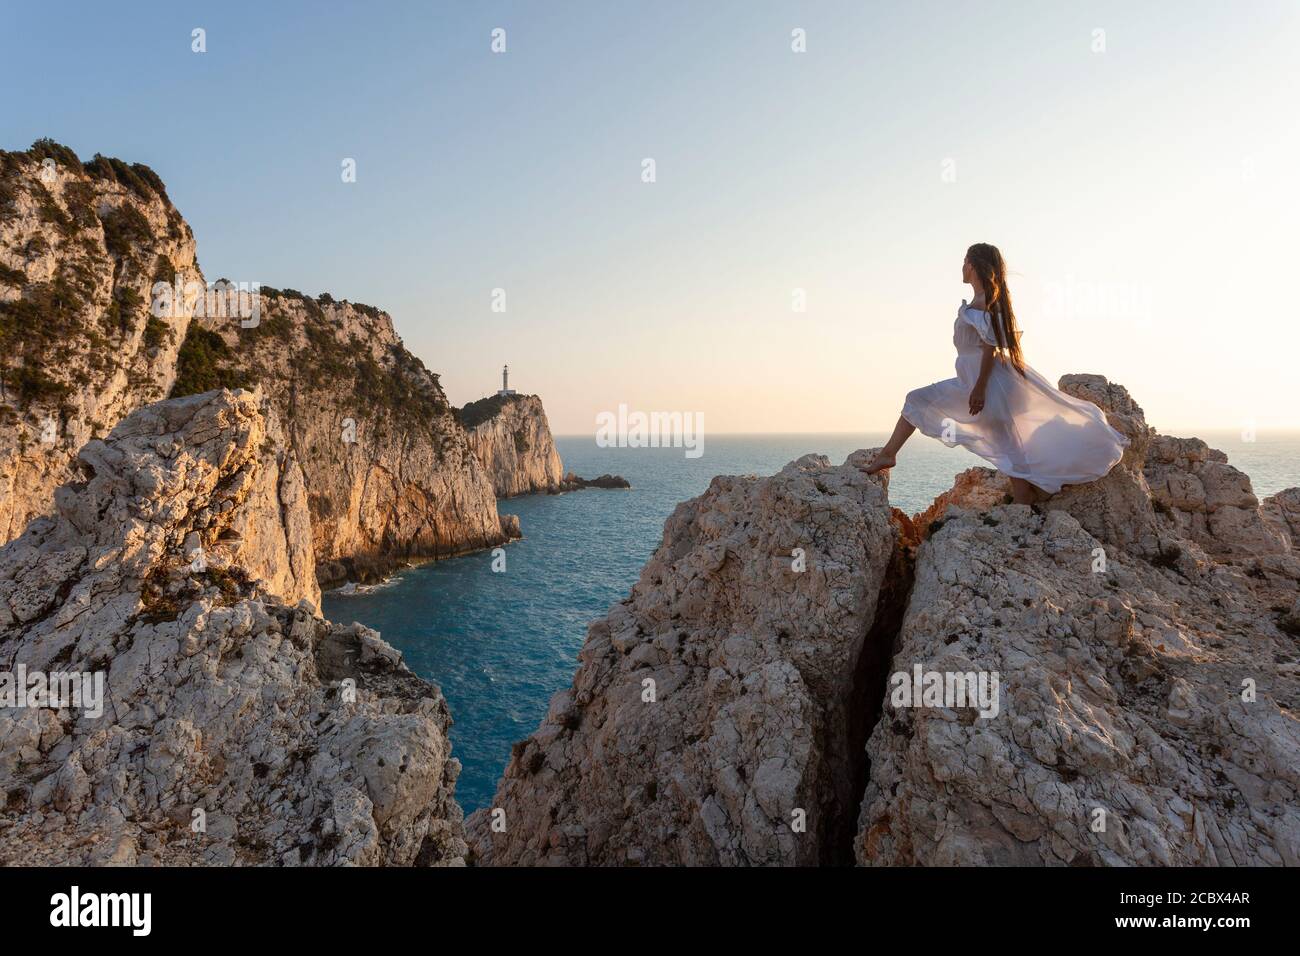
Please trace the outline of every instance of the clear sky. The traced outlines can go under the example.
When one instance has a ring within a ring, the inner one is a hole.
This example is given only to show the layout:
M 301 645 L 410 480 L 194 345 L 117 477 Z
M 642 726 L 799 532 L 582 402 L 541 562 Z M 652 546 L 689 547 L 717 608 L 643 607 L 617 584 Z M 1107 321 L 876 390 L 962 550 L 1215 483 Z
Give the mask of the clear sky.
M 204 273 L 380 305 L 458 405 L 495 390 L 504 361 L 517 388 L 542 395 L 556 432 L 593 433 L 596 413 L 617 408 L 703 412 L 708 431 L 858 431 L 888 428 L 909 388 L 953 375 L 951 334 L 965 246 L 978 240 L 999 244 L 1010 263 L 1027 360 L 1047 376 L 1094 370 L 1128 386 L 1158 428 L 1174 434 L 1212 428 L 1299 428 L 1300 301 L 1293 289 L 1300 243 L 1299 5 L 1293 0 L 1043 3 L 544 0 L 510 3 L 0 3 L 0 74 L 4 81 L 0 148 L 20 149 L 47 134 L 88 158 L 97 151 L 153 166 L 194 228 Z M 491 31 L 505 29 L 507 53 L 491 52 Z M 193 28 L 205 29 L 207 53 L 191 52 Z M 356 160 L 356 183 L 341 182 L 343 159 Z M 506 313 L 491 311 L 493 289 L 506 289 Z M 806 30 L 806 53 L 791 51 L 793 29 Z M 655 159 L 656 182 L 642 182 L 642 159 Z M 806 312 L 793 311 L 793 289 L 805 290 Z

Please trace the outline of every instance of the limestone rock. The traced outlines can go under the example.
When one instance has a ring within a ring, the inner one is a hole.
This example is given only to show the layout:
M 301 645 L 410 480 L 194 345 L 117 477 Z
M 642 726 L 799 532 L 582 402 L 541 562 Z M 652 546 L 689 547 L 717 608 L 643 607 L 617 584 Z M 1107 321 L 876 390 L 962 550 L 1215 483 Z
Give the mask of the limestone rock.
M 94 437 L 103 437 L 126 414 L 145 403 L 165 397 L 173 382 L 177 356 L 192 310 L 180 302 L 174 313 L 150 314 L 153 283 L 202 282 L 192 232 L 168 198 L 160 180 L 149 168 L 100 157 L 84 166 L 69 149 L 40 142 L 27 152 L 0 152 L 0 545 L 18 536 L 32 518 L 52 512 L 54 488 L 69 479 L 77 451 Z
M 520 520 L 517 515 L 507 514 L 500 514 L 501 531 L 505 538 L 512 540 L 522 538 L 522 532 Z
M 1286 506 L 1291 504 L 1284 491 L 1281 504 L 1274 498 L 1280 523 L 1270 524 L 1262 513 L 1248 476 L 1228 463 L 1227 454 L 1209 447 L 1201 439 L 1157 436 L 1151 444 L 1144 469 L 1154 503 L 1166 529 L 1195 542 L 1212 554 L 1229 557 L 1285 553 L 1290 547 L 1289 525 L 1286 518 Z
M 629 596 L 589 630 L 572 687 L 556 694 L 538 731 L 517 745 L 490 808 L 475 813 L 467 824 L 476 860 L 483 864 L 704 865 L 810 864 L 831 860 L 841 842 L 847 848 L 861 780 L 865 713 L 856 684 L 895 541 L 883 480 L 859 471 L 869 453 L 861 452 L 837 468 L 821 456 L 805 456 L 770 478 L 717 477 L 703 496 L 680 505 L 666 523 L 662 542 Z
M 953 487 L 939 495 L 926 510 L 912 517 L 912 521 L 924 537 L 935 522 L 942 520 L 950 506 L 984 512 L 999 504 L 1011 503 L 1010 483 L 994 469 L 977 466 L 955 475 Z
M 260 384 L 284 422 L 288 442 L 304 471 L 319 578 L 325 586 L 382 578 L 409 559 L 443 558 L 504 543 L 491 481 L 449 405 L 436 376 L 403 346 L 387 313 L 373 307 L 322 297 L 314 299 L 290 290 L 263 289 L 260 322 L 247 328 L 235 320 L 205 317 L 195 322 L 190 334 L 207 342 L 218 337 L 216 375 L 224 380 Z M 176 395 L 195 379 L 182 362 Z
M 123 420 L 105 440 L 90 442 L 79 457 L 84 480 L 58 489 L 56 516 L 36 519 L 20 538 L 0 550 L 0 672 L 83 673 L 103 680 L 102 713 L 85 706 L 0 706 L 0 864 L 396 864 L 461 862 L 464 848 L 453 785 L 460 766 L 448 751 L 448 710 L 438 691 L 406 670 L 397 652 L 364 627 L 331 625 L 314 614 L 316 588 L 301 475 L 282 443 L 273 412 L 257 393 L 218 391 L 147 406 Z
M 562 463 L 554 442 L 541 400 L 535 395 L 492 396 L 466 406 L 458 415 L 467 430 L 470 446 L 489 476 L 497 498 L 559 490 L 563 475 Z
M 1300 552 L 1300 488 L 1289 488 L 1265 499 L 1261 505 L 1261 515 L 1273 534 L 1279 539 L 1293 552 Z
M 1152 553 L 1160 549 L 1154 511 L 1143 468 L 1153 431 L 1147 424 L 1142 410 L 1123 386 L 1111 383 L 1099 375 L 1076 374 L 1063 376 L 1057 385 L 1063 392 L 1093 402 L 1105 412 L 1109 423 L 1130 441 L 1121 460 L 1103 479 L 1083 485 L 1067 486 L 1044 503 L 1042 507 L 1067 511 L 1095 536 L 1111 544 Z
M 1274 865 L 1300 862 L 1300 726 L 1291 709 L 1299 688 L 1294 637 L 1285 634 L 1262 612 L 1287 590 L 1185 551 L 1177 560 L 1150 560 L 1107 549 L 1068 514 L 1010 504 L 984 514 L 956 511 L 919 550 L 915 581 L 891 670 L 999 674 L 1001 710 L 988 720 L 960 707 L 892 707 L 890 700 L 869 741 L 871 771 L 857 836 L 857 859 L 867 865 L 1021 864 Z

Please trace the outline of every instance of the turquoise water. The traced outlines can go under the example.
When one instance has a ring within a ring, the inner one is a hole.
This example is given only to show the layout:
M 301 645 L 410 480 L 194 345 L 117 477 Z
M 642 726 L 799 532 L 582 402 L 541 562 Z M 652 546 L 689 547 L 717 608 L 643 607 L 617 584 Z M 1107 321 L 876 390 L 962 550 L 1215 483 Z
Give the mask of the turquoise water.
M 558 437 L 557 444 L 566 468 L 590 478 L 605 472 L 624 475 L 634 487 L 626 491 L 592 489 L 559 496 L 529 496 L 500 502 L 500 511 L 519 515 L 525 538 L 505 548 L 506 571 L 494 574 L 490 552 L 409 569 L 383 586 L 353 595 L 326 594 L 323 601 L 325 617 L 340 622 L 356 620 L 374 628 L 403 653 L 409 668 L 442 687 L 454 718 L 452 745 L 464 768 L 456 792 L 467 813 L 489 803 L 514 743 L 535 730 L 553 693 L 570 684 L 587 625 L 628 593 L 646 559 L 660 542 L 663 523 L 677 503 L 702 493 L 716 474 L 771 474 L 802 454 L 818 451 L 838 465 L 852 450 L 883 444 L 884 435 L 707 436 L 702 458 L 686 459 L 681 449 L 600 449 L 590 437 Z M 982 461 L 967 453 L 917 436 L 904 448 L 891 481 L 891 502 L 909 513 L 919 511 L 950 486 L 954 474 Z M 1239 435 L 1202 435 L 1253 476 L 1260 497 L 1300 483 L 1300 435 L 1242 443 Z

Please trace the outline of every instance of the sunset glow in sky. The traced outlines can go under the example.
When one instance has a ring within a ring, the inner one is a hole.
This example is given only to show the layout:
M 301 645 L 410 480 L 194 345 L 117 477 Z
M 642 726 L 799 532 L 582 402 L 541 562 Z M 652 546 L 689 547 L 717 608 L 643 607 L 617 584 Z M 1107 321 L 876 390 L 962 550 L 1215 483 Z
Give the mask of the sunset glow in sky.
M 962 254 L 972 241 L 995 242 L 1008 258 L 1027 360 L 1051 380 L 1066 372 L 1099 372 L 1127 386 L 1160 430 L 1299 428 L 1300 299 L 1292 287 L 1298 271 L 1300 6 L 1290 0 L 1225 3 L 692 2 L 455 3 L 333 9 L 317 4 L 158 5 L 129 19 L 101 4 L 75 16 L 41 3 L 9 6 L 0 57 L 9 93 L 0 121 L 0 148 L 23 149 L 39 136 L 153 166 L 193 228 L 204 273 L 380 305 L 458 405 L 494 391 L 508 361 L 514 388 L 542 395 L 555 432 L 594 433 L 597 413 L 618 408 L 702 412 L 711 432 L 859 431 L 889 428 L 908 388 L 951 376 Z M 190 52 L 192 28 L 206 29 L 207 53 Z M 507 53 L 489 51 L 494 27 L 506 29 Z M 341 182 L 342 159 L 356 159 L 357 182 Z M 491 312 L 493 289 L 506 289 L 507 312 Z M 657 182 L 642 183 L 642 159 L 655 159 Z M 806 30 L 807 52 L 791 52 L 794 29 Z M 795 290 L 804 290 L 806 312 L 792 310 Z

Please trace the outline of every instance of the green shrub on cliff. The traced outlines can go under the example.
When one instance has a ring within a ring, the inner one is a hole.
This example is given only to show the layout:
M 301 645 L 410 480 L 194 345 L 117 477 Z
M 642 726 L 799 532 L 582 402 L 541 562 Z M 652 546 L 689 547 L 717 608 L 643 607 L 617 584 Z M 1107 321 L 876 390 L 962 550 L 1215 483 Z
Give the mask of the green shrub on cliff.
M 171 205 L 161 178 L 148 166 L 138 163 L 129 164 L 119 159 L 96 153 L 92 161 L 84 166 L 85 172 L 92 177 L 118 183 L 146 202 L 161 198 L 167 206 Z
M 234 366 L 232 353 L 222 337 L 217 333 L 201 327 L 197 322 L 192 322 L 177 356 L 177 377 L 169 396 L 173 398 L 200 393 L 220 388 L 245 388 L 250 386 L 247 374 L 241 369 Z
M 152 276 L 154 283 L 163 282 L 170 286 L 174 283 L 176 276 L 176 271 L 174 265 L 168 257 L 160 253 L 156 258 Z
M 23 270 L 9 268 L 0 262 L 0 282 L 4 283 L 14 288 L 23 288 L 27 283 L 27 278 L 26 274 Z
M 146 349 L 156 348 L 171 340 L 172 333 L 170 327 L 150 313 L 146 319 L 143 337 L 143 343 Z
M 51 352 L 56 346 L 67 343 L 77 331 L 79 316 L 87 301 L 76 281 L 63 272 L 58 272 L 52 280 L 27 286 L 21 299 L 0 303 L 0 361 L 6 361 L 13 357 L 28 359 L 37 364 L 44 364 L 51 360 Z
M 65 213 L 45 186 L 39 182 L 34 184 L 39 204 L 38 213 L 40 220 L 44 223 L 54 226 L 62 237 L 67 238 L 74 234 L 76 230 L 72 219 Z
M 26 153 L 39 164 L 48 158 L 53 159 L 57 165 L 65 170 L 77 173 L 81 173 L 85 170 L 74 150 L 46 137 L 36 140 Z
M 0 392 L 6 395 L 12 392 L 16 398 L 18 406 L 25 409 L 33 402 L 44 402 L 57 400 L 70 392 L 69 386 L 52 378 L 41 364 L 23 364 L 12 370 L 0 368 Z
M 97 200 L 93 187 L 82 179 L 66 183 L 63 189 L 63 197 L 69 214 L 79 229 L 89 229 L 98 223 Z
M 470 429 L 497 416 L 512 399 L 497 395 L 493 395 L 468 404 L 455 412 L 463 428 Z
M 128 202 L 109 211 L 102 219 L 105 236 L 105 243 L 109 252 L 118 257 L 126 257 L 131 254 L 133 246 L 144 245 L 152 242 L 153 235 L 148 222 L 140 211 Z

